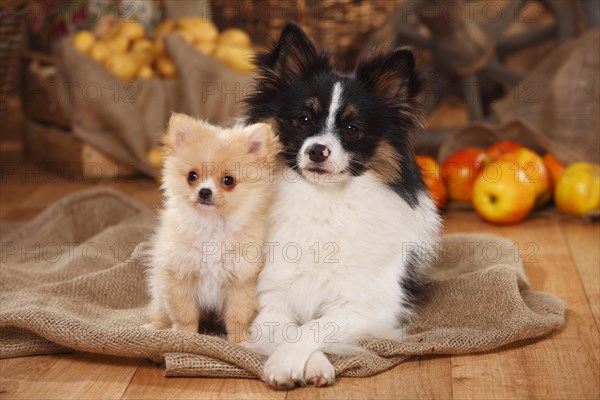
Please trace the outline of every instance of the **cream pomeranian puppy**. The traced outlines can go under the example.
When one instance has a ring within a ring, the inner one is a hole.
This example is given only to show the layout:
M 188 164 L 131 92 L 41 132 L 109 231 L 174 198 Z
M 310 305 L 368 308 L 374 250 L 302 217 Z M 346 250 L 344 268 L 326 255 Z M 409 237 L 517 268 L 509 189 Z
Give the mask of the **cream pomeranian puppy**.
M 216 315 L 226 326 L 229 341 L 238 342 L 244 340 L 248 327 L 256 313 L 256 280 L 263 264 L 262 249 L 266 233 L 266 216 L 272 196 L 272 181 L 278 145 L 269 125 L 261 123 L 224 129 L 182 114 L 173 114 L 164 137 L 165 155 L 163 174 L 164 207 L 161 212 L 150 255 L 149 286 L 151 294 L 150 323 L 144 326 L 150 329 L 165 329 L 171 327 L 175 330 L 197 332 L 201 321 L 209 315 Z

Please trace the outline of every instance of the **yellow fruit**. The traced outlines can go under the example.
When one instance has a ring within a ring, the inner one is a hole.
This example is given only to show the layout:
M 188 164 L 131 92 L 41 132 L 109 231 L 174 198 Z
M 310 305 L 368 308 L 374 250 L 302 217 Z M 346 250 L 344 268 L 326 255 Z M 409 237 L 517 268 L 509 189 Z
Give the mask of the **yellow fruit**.
M 82 30 L 75 35 L 73 39 L 73 43 L 74 47 L 82 53 L 87 54 L 90 52 L 95 42 L 95 36 L 91 32 L 86 30 Z
M 502 161 L 513 162 L 515 168 L 519 167 L 523 169 L 527 175 L 527 181 L 533 187 L 536 194 L 536 208 L 545 204 L 551 198 L 549 174 L 541 157 L 533 151 L 523 146 L 512 151 L 500 155 L 493 161 Z
M 208 55 L 210 55 L 214 53 L 216 47 L 216 43 L 212 41 L 201 41 L 196 43 L 195 47 L 200 51 Z
M 144 65 L 138 70 L 137 75 L 137 79 L 150 79 L 155 77 L 155 74 L 152 68 L 148 65 Z
M 214 57 L 219 60 L 226 64 L 227 64 L 229 58 L 231 53 L 231 47 L 229 46 L 223 46 L 219 45 L 216 49 L 214 53 Z
M 238 56 L 235 57 L 229 61 L 229 66 L 233 69 L 240 72 L 250 72 L 254 71 L 255 67 L 253 60 L 254 56 L 255 56 L 254 52 L 250 49 L 243 49 L 238 52 Z
M 535 191 L 533 186 L 528 183 L 526 171 L 519 167 L 515 168 L 512 162 L 501 161 L 488 164 L 477 177 L 473 186 L 472 203 L 478 214 L 487 221 L 499 224 L 509 224 L 523 220 L 533 208 L 535 200 Z
M 252 60 L 254 55 L 253 49 L 239 47 L 237 46 L 222 45 L 218 46 L 213 56 L 218 59 L 234 70 L 242 72 L 249 72 L 253 71 L 255 67 Z
M 183 30 L 179 30 L 175 32 L 183 37 L 188 43 L 193 44 L 195 40 L 195 39 L 193 34 L 187 31 Z
M 131 46 L 131 50 L 134 51 L 147 52 L 151 52 L 152 50 L 153 45 L 152 41 L 146 38 L 140 38 L 142 39 L 135 40 Z
M 179 31 L 185 31 L 191 34 L 194 39 L 200 41 L 215 41 L 218 36 L 218 30 L 216 26 L 210 21 L 197 17 L 185 17 L 187 18 L 182 18 L 178 21 L 177 26 Z
M 162 151 L 158 148 L 151 148 L 147 153 L 147 160 L 149 164 L 153 167 L 159 169 L 162 165 L 163 160 Z
M 597 209 L 600 208 L 600 165 L 580 162 L 569 165 L 561 175 L 555 189 L 555 201 L 558 208 L 563 212 L 571 215 L 580 216 Z
M 170 33 L 174 30 L 176 24 L 175 21 L 171 20 L 165 20 L 158 24 L 155 30 L 155 34 L 156 38 L 164 36 Z
M 154 59 L 153 55 L 149 52 L 139 51 L 132 51 L 129 53 L 134 60 L 140 64 L 140 65 L 145 64 L 151 65 L 153 63 Z
M 122 80 L 127 80 L 133 78 L 137 72 L 140 67 L 131 56 L 127 54 L 117 53 L 109 56 L 105 63 L 105 66 L 113 75 Z
M 180 29 L 187 32 L 191 34 L 196 42 L 202 41 L 207 42 L 214 42 L 218 36 L 218 32 L 215 27 L 213 31 L 213 25 L 200 24 L 198 25 L 194 25 L 185 27 L 181 27 Z
M 251 40 L 249 35 L 244 31 L 240 29 L 236 28 L 231 28 L 223 31 L 219 37 L 219 43 L 223 44 L 227 44 L 232 46 L 247 47 L 251 46 Z
M 105 43 L 108 48 L 110 52 L 122 53 L 126 52 L 129 46 L 129 41 L 126 37 L 120 36 L 118 36 L 113 38 L 106 41 L 105 42 Z
M 144 37 L 145 31 L 144 26 L 139 23 L 140 22 L 134 21 L 129 21 L 122 23 L 119 27 L 119 34 L 124 37 L 130 40 L 135 40 Z
M 104 63 L 110 54 L 110 51 L 104 42 L 100 41 L 101 42 L 96 42 L 92 47 L 90 53 L 91 58 L 100 63 Z
M 178 71 L 176 66 L 172 60 L 168 58 L 163 56 L 156 61 L 156 67 L 158 71 L 163 77 L 168 78 L 176 77 L 178 75 Z
M 107 41 L 116 37 L 119 36 L 120 29 L 120 25 L 118 24 L 114 24 L 116 25 L 112 25 L 102 36 L 101 39 Z
M 165 52 L 164 41 L 163 39 L 157 39 L 153 41 L 152 53 L 155 58 L 159 58 L 160 56 L 164 55 Z

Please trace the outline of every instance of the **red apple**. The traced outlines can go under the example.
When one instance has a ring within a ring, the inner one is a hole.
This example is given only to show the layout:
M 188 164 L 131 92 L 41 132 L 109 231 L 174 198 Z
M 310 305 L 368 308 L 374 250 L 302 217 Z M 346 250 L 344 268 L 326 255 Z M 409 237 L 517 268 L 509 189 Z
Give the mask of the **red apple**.
M 556 185 L 558 181 L 566 166 L 560 161 L 551 153 L 546 153 L 543 157 L 543 161 L 545 166 L 549 173 L 549 178 L 550 192 L 553 193 Z
M 447 200 L 447 192 L 441 174 L 441 169 L 436 160 L 428 156 L 416 156 L 415 160 L 421 169 L 422 176 L 428 189 L 429 194 L 439 209 L 443 208 Z
M 546 203 L 551 197 L 549 174 L 542 159 L 538 154 L 527 148 L 522 147 L 514 151 L 500 155 L 495 161 L 500 162 L 508 162 L 513 163 L 513 169 L 521 168 L 525 171 L 526 177 L 526 182 L 530 184 L 534 189 L 536 200 L 535 206 L 538 207 Z
M 514 168 L 514 162 L 493 162 L 487 165 L 478 176 L 474 184 L 472 201 L 475 209 L 479 215 L 489 222 L 500 224 L 509 224 L 523 220 L 533 208 L 536 198 L 533 186 L 527 180 L 525 171 L 520 168 Z
M 442 175 L 446 184 L 450 199 L 463 202 L 471 202 L 473 186 L 476 177 L 483 167 L 489 160 L 487 153 L 482 149 L 470 147 L 458 151 L 449 156 L 444 162 L 442 166 Z
M 512 152 L 522 147 L 523 147 L 520 143 L 508 140 L 503 140 L 491 146 L 487 149 L 487 153 L 491 160 L 495 160 L 497 158 L 501 155 L 507 153 Z

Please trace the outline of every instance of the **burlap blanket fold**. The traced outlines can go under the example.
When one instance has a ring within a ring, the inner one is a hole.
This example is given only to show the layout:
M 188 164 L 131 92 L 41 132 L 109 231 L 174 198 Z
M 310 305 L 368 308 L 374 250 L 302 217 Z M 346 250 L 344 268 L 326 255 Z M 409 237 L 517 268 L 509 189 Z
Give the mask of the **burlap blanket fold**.
M 110 190 L 96 189 L 70 195 L 51 206 L 30 222 L 11 230 L 2 237 L 0 280 L 0 356 L 4 358 L 64 352 L 73 350 L 122 356 L 164 360 L 168 376 L 256 377 L 259 373 L 266 358 L 214 336 L 166 331 L 149 331 L 139 327 L 145 320 L 145 308 L 149 300 L 145 282 L 143 256 L 153 224 L 153 213 L 121 194 Z M 564 326 L 565 309 L 562 300 L 550 294 L 530 291 L 518 253 L 511 241 L 490 235 L 455 234 L 444 236 L 439 264 L 435 266 L 428 288 L 426 301 L 403 342 L 373 339 L 361 344 L 369 351 L 358 356 L 332 357 L 337 373 L 342 376 L 366 376 L 385 370 L 414 355 L 435 354 L 456 354 L 486 351 L 524 340 L 544 336 Z

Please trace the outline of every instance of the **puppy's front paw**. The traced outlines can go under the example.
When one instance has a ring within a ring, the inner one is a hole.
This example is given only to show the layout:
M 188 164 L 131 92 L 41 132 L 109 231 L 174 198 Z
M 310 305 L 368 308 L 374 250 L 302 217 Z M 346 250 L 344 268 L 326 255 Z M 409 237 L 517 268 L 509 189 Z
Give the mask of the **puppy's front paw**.
M 263 372 L 263 380 L 270 386 L 274 388 L 283 390 L 292 388 L 297 385 L 304 385 L 304 371 L 307 358 L 300 349 L 291 349 L 286 346 L 280 346 L 269 358 L 266 363 Z
M 156 331 L 157 330 L 161 330 L 169 328 L 169 326 L 159 321 L 155 321 L 148 323 L 141 326 L 144 329 Z
M 173 330 L 177 331 L 194 333 L 198 333 L 198 324 L 193 324 L 195 323 L 189 324 L 175 323 L 173 326 Z
M 320 351 L 315 351 L 309 358 L 306 364 L 304 378 L 306 385 L 315 386 L 317 387 L 330 385 L 335 382 L 335 372 L 334 368 L 324 353 Z

